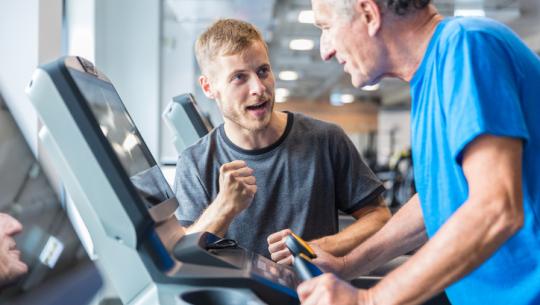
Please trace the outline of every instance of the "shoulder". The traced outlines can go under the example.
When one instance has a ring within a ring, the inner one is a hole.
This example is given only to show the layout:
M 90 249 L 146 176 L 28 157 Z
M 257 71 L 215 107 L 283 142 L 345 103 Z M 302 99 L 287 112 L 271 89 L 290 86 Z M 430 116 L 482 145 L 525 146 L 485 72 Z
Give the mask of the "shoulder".
M 336 124 L 314 118 L 301 113 L 293 113 L 294 117 L 294 123 L 293 128 L 296 130 L 301 130 L 305 134 L 324 135 L 326 136 L 344 133 L 342 128 Z
M 435 66 L 440 73 L 441 77 L 445 76 L 444 69 L 451 69 L 451 75 L 463 73 L 476 73 L 479 71 L 484 71 L 483 76 L 488 76 L 487 71 L 493 68 L 493 62 L 502 62 L 510 70 L 518 72 L 521 68 L 520 57 L 523 52 L 523 43 L 518 36 L 511 31 L 508 27 L 496 21 L 486 18 L 449 18 L 443 21 L 442 28 L 438 39 L 435 45 L 431 56 Z M 464 77 L 462 80 L 468 79 Z
M 343 129 L 336 124 L 324 121 L 298 113 L 294 113 L 294 122 L 293 129 L 291 133 L 295 143 L 302 143 L 303 146 L 311 150 L 316 147 L 322 151 L 328 151 L 332 152 L 339 150 L 344 151 L 345 148 L 350 149 L 352 145 L 349 138 Z
M 492 19 L 481 17 L 477 18 L 473 17 L 458 17 L 454 18 L 449 18 L 444 21 L 444 26 L 441 32 L 439 42 L 443 44 L 452 44 L 458 41 L 467 40 L 471 41 L 478 40 L 488 41 L 489 40 L 501 42 L 512 37 L 512 39 L 517 37 L 513 31 L 505 25 Z
M 212 156 L 217 153 L 216 148 L 219 135 L 219 127 L 215 128 L 206 135 L 193 144 L 184 149 L 180 154 L 178 160 L 178 165 L 182 165 L 185 167 L 203 167 L 209 162 L 214 159 Z

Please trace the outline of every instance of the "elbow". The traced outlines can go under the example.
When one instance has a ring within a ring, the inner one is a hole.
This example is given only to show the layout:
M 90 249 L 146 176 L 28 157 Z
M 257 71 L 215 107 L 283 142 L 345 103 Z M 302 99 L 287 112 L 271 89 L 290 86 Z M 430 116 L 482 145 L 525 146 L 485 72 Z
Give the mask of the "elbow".
M 385 206 L 381 208 L 380 217 L 382 223 L 384 224 L 389 221 L 392 216 L 390 209 L 387 207 Z
M 523 208 L 523 201 L 521 195 L 517 198 L 511 198 L 507 197 L 505 201 L 506 213 L 504 213 L 505 217 L 505 222 L 506 226 L 505 226 L 509 236 L 512 236 L 518 232 L 524 225 L 525 218 Z
M 523 227 L 524 223 L 524 214 L 521 201 L 517 202 L 513 200 L 506 198 L 505 200 L 501 200 L 497 203 L 493 205 L 497 206 L 494 212 L 496 211 L 498 215 L 495 219 L 498 219 L 497 224 L 497 235 L 503 238 L 507 239 L 511 237 L 519 231 Z
M 379 226 L 379 228 L 382 228 L 390 219 L 392 215 L 391 212 L 388 207 L 384 206 L 381 206 L 377 208 L 377 218 Z
M 499 225 L 495 233 L 495 238 L 503 242 L 507 241 L 515 235 L 523 226 L 524 220 L 523 222 L 523 217 L 517 216 L 518 217 L 512 216 L 513 217 L 507 216 L 503 218 L 505 219 L 499 222 Z
M 523 210 L 512 213 L 511 214 L 511 215 L 507 217 L 506 222 L 506 229 L 508 232 L 509 236 L 513 236 L 515 234 L 523 227 L 524 223 L 524 215 Z

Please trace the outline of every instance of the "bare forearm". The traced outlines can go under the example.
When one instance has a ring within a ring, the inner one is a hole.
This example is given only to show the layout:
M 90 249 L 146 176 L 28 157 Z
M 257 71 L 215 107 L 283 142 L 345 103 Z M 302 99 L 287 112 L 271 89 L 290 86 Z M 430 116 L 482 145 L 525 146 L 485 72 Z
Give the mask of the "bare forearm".
M 174 215 L 167 220 L 156 225 L 156 231 L 162 242 L 165 246 L 168 251 L 172 251 L 174 246 L 185 234 L 185 230 L 180 224 Z
M 383 264 L 398 256 L 409 252 L 419 247 L 426 242 L 427 238 L 425 231 L 420 204 L 416 194 L 387 222 L 385 226 L 374 235 L 346 256 L 343 258 L 346 262 L 345 271 L 341 275 L 346 278 L 353 278 L 359 275 L 365 274 Z
M 424 247 L 406 263 L 383 279 L 373 290 L 376 299 L 385 304 L 417 304 L 422 302 L 434 295 L 478 266 L 490 256 L 518 229 L 518 225 L 504 213 L 496 209 L 491 209 L 492 213 L 482 209 L 483 204 L 472 202 L 463 205 L 454 215 Z
M 237 160 L 224 164 L 220 167 L 219 176 L 219 187 L 220 191 L 214 200 L 195 223 L 187 229 L 187 233 L 206 231 L 222 237 L 225 235 L 229 227 L 235 216 L 248 207 L 253 199 L 257 189 L 255 177 L 253 175 L 253 169 L 249 168 L 245 162 L 241 160 Z
M 314 241 L 312 241 L 325 251 L 330 253 L 335 256 L 342 256 L 348 253 L 375 233 L 382 228 L 391 216 L 391 214 L 387 207 L 383 206 L 376 206 L 371 208 L 352 224 L 335 235 L 328 236 Z
M 186 229 L 187 234 L 204 231 L 212 233 L 218 236 L 223 237 L 226 233 L 230 225 L 236 214 L 232 211 L 230 211 L 223 206 L 218 197 L 203 213 L 195 223 Z

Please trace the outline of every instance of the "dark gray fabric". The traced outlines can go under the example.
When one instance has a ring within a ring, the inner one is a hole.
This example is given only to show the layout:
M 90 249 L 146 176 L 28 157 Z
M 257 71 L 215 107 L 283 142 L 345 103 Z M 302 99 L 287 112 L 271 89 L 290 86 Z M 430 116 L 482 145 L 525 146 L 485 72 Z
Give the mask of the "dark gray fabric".
M 222 125 L 185 150 L 179 157 L 176 171 L 175 190 L 180 206 L 176 216 L 185 227 L 195 221 L 215 198 L 219 191 L 219 169 L 222 164 L 236 160 L 244 160 L 254 171 L 258 188 L 250 207 L 238 215 L 230 226 L 226 237 L 235 239 L 243 246 L 268 257 L 266 237 L 281 229 L 289 228 L 307 240 L 336 233 L 338 229 L 338 209 L 349 213 L 353 212 L 385 190 L 379 181 L 361 159 L 359 154 L 342 129 L 335 125 L 313 119 L 298 113 L 288 113 L 288 126 L 283 136 L 273 145 L 268 148 L 255 151 L 243 150 L 233 144 L 226 136 Z

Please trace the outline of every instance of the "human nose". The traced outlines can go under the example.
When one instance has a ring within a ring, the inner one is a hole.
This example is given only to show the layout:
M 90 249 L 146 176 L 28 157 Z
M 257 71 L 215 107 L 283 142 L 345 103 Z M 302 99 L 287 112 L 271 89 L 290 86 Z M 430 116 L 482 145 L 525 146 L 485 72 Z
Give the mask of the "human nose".
M 330 60 L 335 54 L 336 53 L 328 36 L 324 31 L 321 35 L 320 42 L 320 48 L 321 58 L 325 61 Z
M 0 232 L 7 235 L 14 235 L 22 231 L 23 227 L 21 223 L 19 221 L 7 214 L 0 213 L 1 218 L 0 222 L 1 224 L 0 228 Z
M 261 79 L 257 76 L 253 77 L 252 76 L 252 80 L 250 83 L 250 94 L 253 95 L 263 95 L 263 94 L 266 89 L 266 88 Z

